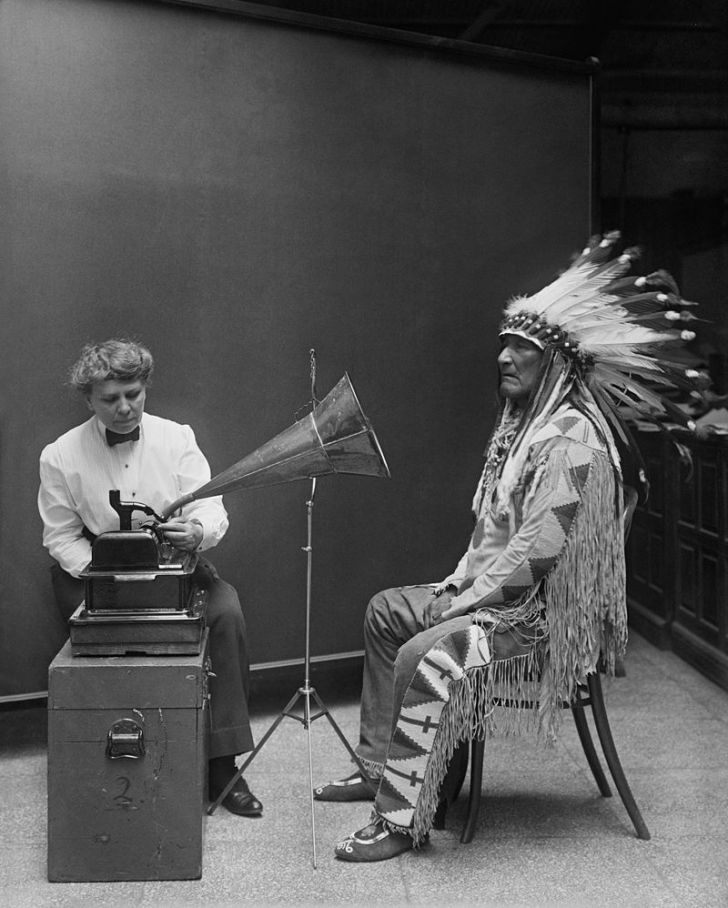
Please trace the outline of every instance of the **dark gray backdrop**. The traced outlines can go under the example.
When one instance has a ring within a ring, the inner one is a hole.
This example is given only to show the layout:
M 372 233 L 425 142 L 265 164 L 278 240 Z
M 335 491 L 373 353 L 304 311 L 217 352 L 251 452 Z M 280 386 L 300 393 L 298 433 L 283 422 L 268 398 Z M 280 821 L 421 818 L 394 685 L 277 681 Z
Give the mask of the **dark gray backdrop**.
M 381 440 L 394 478 L 327 477 L 319 482 L 314 513 L 313 656 L 360 650 L 362 613 L 369 595 L 387 585 L 438 579 L 450 570 L 466 545 L 470 529 L 468 507 L 494 411 L 494 362 L 499 314 L 508 296 L 537 289 L 589 233 L 592 166 L 592 75 L 588 67 L 541 65 L 465 47 L 322 30 L 268 19 L 158 3 L 99 0 L 0 0 L 1 291 L 4 317 L 0 422 L 0 604 L 4 642 L 0 695 L 18 696 L 46 689 L 46 667 L 66 634 L 54 611 L 36 504 L 38 454 L 42 446 L 88 414 L 62 382 L 83 341 L 130 334 L 149 344 L 158 362 L 148 411 L 192 424 L 216 474 L 288 426 L 309 396 L 309 347 L 317 348 L 319 398 L 347 371 Z M 255 663 L 303 656 L 307 482 L 227 495 L 232 528 L 214 556 L 221 573 L 237 586 L 246 605 Z

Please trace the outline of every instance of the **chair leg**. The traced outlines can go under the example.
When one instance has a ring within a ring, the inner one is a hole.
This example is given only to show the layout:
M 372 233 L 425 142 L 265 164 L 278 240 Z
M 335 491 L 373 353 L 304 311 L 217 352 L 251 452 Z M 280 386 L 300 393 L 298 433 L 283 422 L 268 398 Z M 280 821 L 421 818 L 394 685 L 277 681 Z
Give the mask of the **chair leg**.
M 433 828 L 438 829 L 444 829 L 448 807 L 457 799 L 463 784 L 467 772 L 470 748 L 468 742 L 463 742 L 456 749 L 451 760 L 439 793 L 439 803 L 433 821 Z
M 445 828 L 447 811 L 449 805 L 446 800 L 440 800 L 434 816 L 432 825 L 435 830 L 442 830 Z
M 484 741 L 474 739 L 471 743 L 470 791 L 469 795 L 467 816 L 460 839 L 461 843 L 468 843 L 472 841 L 477 823 L 481 798 L 484 751 Z
M 603 797 L 611 797 L 611 790 L 598 758 L 586 718 L 584 707 L 578 702 L 571 705 L 572 713 L 580 741 L 588 763 L 600 792 Z
M 453 803 L 457 798 L 462 788 L 466 776 L 469 763 L 469 752 L 470 750 L 468 742 L 464 742 L 459 745 L 453 759 L 452 775 L 450 779 L 451 784 L 447 793 L 449 803 Z
M 635 801 L 622 768 L 613 739 L 607 716 L 599 674 L 595 672 L 587 677 L 592 708 L 596 727 L 608 767 L 623 803 L 633 823 L 638 837 L 647 841 L 651 838 L 650 834 Z

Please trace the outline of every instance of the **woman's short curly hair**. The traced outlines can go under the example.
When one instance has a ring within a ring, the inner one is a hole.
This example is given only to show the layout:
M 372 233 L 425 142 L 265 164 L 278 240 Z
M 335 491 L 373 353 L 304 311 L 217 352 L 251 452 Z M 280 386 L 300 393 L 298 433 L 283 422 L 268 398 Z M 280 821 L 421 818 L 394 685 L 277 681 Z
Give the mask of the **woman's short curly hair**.
M 69 379 L 71 386 L 86 395 L 90 394 L 92 388 L 95 383 L 109 380 L 122 381 L 132 381 L 141 380 L 145 383 L 149 382 L 154 366 L 152 355 L 148 349 L 135 341 L 123 339 L 111 339 L 99 344 L 88 344 L 84 346 L 78 359 L 70 370 Z

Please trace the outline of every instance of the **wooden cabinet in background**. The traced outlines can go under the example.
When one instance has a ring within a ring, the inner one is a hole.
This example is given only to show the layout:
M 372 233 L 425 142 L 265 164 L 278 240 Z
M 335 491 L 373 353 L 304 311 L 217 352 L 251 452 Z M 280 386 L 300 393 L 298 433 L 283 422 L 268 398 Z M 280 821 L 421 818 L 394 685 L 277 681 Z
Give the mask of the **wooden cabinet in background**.
M 628 544 L 627 559 L 629 616 L 633 627 L 661 648 L 670 648 L 724 688 L 728 688 L 728 438 L 715 436 L 702 441 L 683 435 L 678 440 L 692 452 L 692 473 L 682 464 L 670 440 L 657 433 L 640 433 L 638 438 L 651 484 L 650 500 L 636 509 Z

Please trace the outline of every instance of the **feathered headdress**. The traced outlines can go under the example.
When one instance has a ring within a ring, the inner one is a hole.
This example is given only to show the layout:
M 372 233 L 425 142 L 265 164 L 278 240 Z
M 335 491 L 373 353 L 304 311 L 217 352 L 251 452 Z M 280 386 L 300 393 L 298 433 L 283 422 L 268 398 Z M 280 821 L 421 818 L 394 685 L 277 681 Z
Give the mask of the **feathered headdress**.
M 679 389 L 689 392 L 705 385 L 706 375 L 696 368 L 698 361 L 684 346 L 696 336 L 685 325 L 696 318 L 690 310 L 696 304 L 683 299 L 673 277 L 662 269 L 645 276 L 627 277 L 633 261 L 639 257 L 639 250 L 632 248 L 614 256 L 620 233 L 615 231 L 592 239 L 566 271 L 550 284 L 530 297 L 515 297 L 507 306 L 500 332 L 522 335 L 543 349 L 550 347 L 557 349 L 571 362 L 610 422 L 616 418 L 623 430 L 621 418 L 643 420 L 664 425 L 665 421 L 681 424 L 692 430 L 696 424 L 664 394 Z

